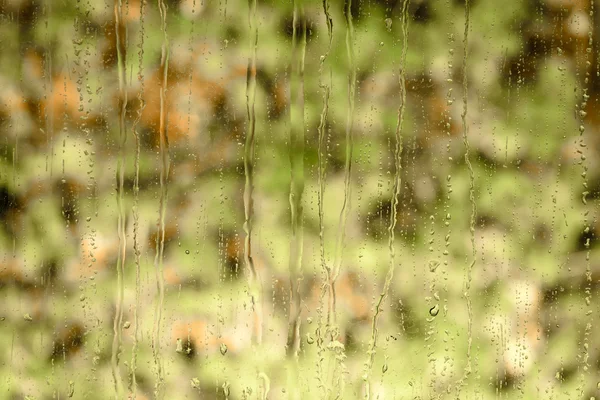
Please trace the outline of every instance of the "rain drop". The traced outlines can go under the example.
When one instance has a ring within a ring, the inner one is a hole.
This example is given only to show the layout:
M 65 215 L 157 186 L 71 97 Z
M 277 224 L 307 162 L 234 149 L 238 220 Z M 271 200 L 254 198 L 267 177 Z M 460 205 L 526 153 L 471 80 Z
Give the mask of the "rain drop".
M 438 315 L 439 311 L 439 305 L 437 304 L 435 305 L 429 309 L 429 313 L 432 317 L 436 317 Z
M 199 389 L 200 387 L 200 381 L 199 379 L 195 377 L 196 378 L 192 378 L 190 382 L 191 383 L 191 387 L 195 389 Z
M 391 32 L 393 21 L 391 18 L 386 18 L 385 21 L 386 29 L 389 31 L 387 32 Z
M 439 267 L 440 263 L 440 261 L 438 260 L 430 260 L 428 264 L 430 272 L 435 272 L 438 267 Z

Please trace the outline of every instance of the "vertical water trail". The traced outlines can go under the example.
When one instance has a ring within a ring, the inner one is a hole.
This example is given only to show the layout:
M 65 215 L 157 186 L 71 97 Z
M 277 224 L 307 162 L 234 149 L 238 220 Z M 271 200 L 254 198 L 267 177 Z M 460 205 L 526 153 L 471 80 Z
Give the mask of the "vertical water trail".
M 141 272 L 140 260 L 141 254 L 139 246 L 139 211 L 138 207 L 139 195 L 139 171 L 141 144 L 140 136 L 137 130 L 137 126 L 141 118 L 143 110 L 145 106 L 143 101 L 144 91 L 143 60 L 143 52 L 145 29 L 144 24 L 145 0 L 141 0 L 140 5 L 140 15 L 139 19 L 140 27 L 140 34 L 138 72 L 138 81 L 140 84 L 140 90 L 137 97 L 139 104 L 137 115 L 132 127 L 132 132 L 134 136 L 136 149 L 134 165 L 135 173 L 134 177 L 133 190 L 134 197 L 132 209 L 133 219 L 133 245 L 136 273 L 135 303 L 134 314 L 134 330 L 131 367 L 132 385 L 132 396 L 134 400 L 137 398 L 137 381 L 136 377 L 139 328 L 139 322 L 138 313 L 140 304 Z
M 335 283 L 339 275 L 343 256 L 343 250 L 346 224 L 349 212 L 351 170 L 353 150 L 353 129 L 356 83 L 356 71 L 354 49 L 354 30 L 351 10 L 352 4 L 352 0 L 346 0 L 345 16 L 346 22 L 346 48 L 349 65 L 348 88 L 348 108 L 345 133 L 346 131 L 345 139 L 346 143 L 345 150 L 345 166 L 344 189 L 344 197 L 339 217 L 337 238 L 336 242 L 334 262 L 330 277 L 329 288 L 331 309 L 330 314 L 335 322 L 335 315 L 336 300 L 335 291 Z
M 244 209 L 245 219 L 243 228 L 246 235 L 244 243 L 244 256 L 247 273 L 252 304 L 254 324 L 253 339 L 255 344 L 260 345 L 262 341 L 262 307 L 260 301 L 260 284 L 259 279 L 252 256 L 252 244 L 251 240 L 253 224 L 253 176 L 255 145 L 255 131 L 256 127 L 255 108 L 256 86 L 256 52 L 258 40 L 258 31 L 256 15 L 257 0 L 249 0 L 249 10 L 248 19 L 250 30 L 252 34 L 250 38 L 250 55 L 247 68 L 246 101 L 248 123 L 244 151 L 244 168 L 245 176 L 244 199 Z
M 472 259 L 467 268 L 466 274 L 465 291 L 464 295 L 466 300 L 468 316 L 467 335 L 467 359 L 463 377 L 461 378 L 457 387 L 457 391 L 459 391 L 472 371 L 472 322 L 473 318 L 472 303 L 470 293 L 470 289 L 472 278 L 472 271 L 476 262 L 477 252 L 475 241 L 475 227 L 476 211 L 475 195 L 474 191 L 475 183 L 474 171 L 470 159 L 470 147 L 468 137 L 468 126 L 467 122 L 468 102 L 468 81 L 467 72 L 468 50 L 468 38 L 470 14 L 469 0 L 465 0 L 465 23 L 463 41 L 463 63 L 462 67 L 463 89 L 463 110 L 461 114 L 463 129 L 463 141 L 465 149 L 464 159 L 469 172 L 469 199 L 471 204 L 470 227 L 469 226 L 472 251 Z
M 169 148 L 166 121 L 166 99 L 169 53 L 169 45 L 167 31 L 167 8 L 163 0 L 157 0 L 161 18 L 161 29 L 163 33 L 163 40 L 161 48 L 161 54 L 160 71 L 162 74 L 162 79 L 160 83 L 160 104 L 159 131 L 161 164 L 160 179 L 160 189 L 159 230 L 160 234 L 157 235 L 156 246 L 155 266 L 156 272 L 158 292 L 158 300 L 155 311 L 155 321 L 152 343 L 153 354 L 157 377 L 155 385 L 155 397 L 160 398 L 161 394 L 160 390 L 164 379 L 161 363 L 160 352 L 160 335 L 161 329 L 162 311 L 164 300 L 164 278 L 163 265 L 165 233 L 165 221 L 168 193 L 169 157 Z
M 371 330 L 371 336 L 363 378 L 366 384 L 366 388 L 367 398 L 370 398 L 370 379 L 376 351 L 378 331 L 378 320 L 383 302 L 386 297 L 394 275 L 395 267 L 395 229 L 397 221 L 397 210 L 401 186 L 402 160 L 403 143 L 402 130 L 406 107 L 406 63 L 408 44 L 408 34 L 409 22 L 408 9 L 410 0 L 405 0 L 403 3 L 401 24 L 403 39 L 402 49 L 399 72 L 399 76 L 401 96 L 401 102 L 398 112 L 398 116 L 395 133 L 396 144 L 394 153 L 395 175 L 394 179 L 392 204 L 388 229 L 388 245 L 390 256 L 389 266 L 382 291 L 376 304 L 373 316 Z
M 51 15 L 52 13 L 51 0 L 47 0 L 45 5 L 46 11 L 46 23 L 45 21 L 47 42 L 45 44 L 46 48 L 44 60 L 45 64 L 45 79 L 44 84 L 48 91 L 44 90 L 44 99 L 48 102 L 48 107 L 44 109 L 44 126 L 46 137 L 47 154 L 46 157 L 46 171 L 50 173 L 51 178 L 53 174 L 54 146 L 54 102 L 48 101 L 53 95 L 53 91 L 52 76 L 53 72 L 51 35 L 49 34 L 51 27 Z
M 585 154 L 587 146 L 584 140 L 586 110 L 589 97 L 590 75 L 591 62 L 590 60 L 593 49 L 593 24 L 591 24 L 588 33 L 588 41 L 584 57 L 585 63 L 585 75 L 583 89 L 583 99 L 579 107 L 579 112 L 576 114 L 580 124 L 579 129 L 579 145 L 580 163 L 582 167 L 581 173 L 583 190 L 581 195 L 584 208 L 583 216 L 584 223 L 583 236 L 590 233 L 589 209 L 587 210 L 587 197 L 590 193 L 587 175 L 588 166 L 586 162 L 587 158 Z M 594 308 L 592 304 L 592 275 L 590 261 L 590 238 L 588 237 L 584 243 L 586 258 L 586 284 L 584 289 L 585 297 L 585 303 L 588 308 L 586 312 L 588 319 L 585 327 L 583 341 L 581 359 L 583 364 L 581 368 L 583 371 L 579 388 L 581 395 L 584 396 L 586 376 L 591 367 L 589 346 L 590 344 L 590 336 L 593 324 L 592 323 Z M 590 0 L 589 5 L 589 19 L 594 22 L 594 1 Z
M 116 395 L 119 399 L 123 397 L 123 385 L 119 370 L 119 354 L 122 340 L 121 335 L 122 328 L 124 285 L 123 280 L 126 249 L 125 215 L 124 202 L 124 174 L 125 166 L 126 122 L 125 123 L 127 100 L 127 94 L 125 70 L 126 60 L 126 26 L 123 22 L 122 7 L 121 0 L 115 0 L 114 6 L 117 56 L 117 68 L 119 84 L 119 106 L 118 110 L 119 126 L 120 156 L 117 165 L 117 177 L 118 230 L 119 248 L 117 262 L 117 301 L 113 326 L 113 336 L 111 360 L 112 373 L 115 386 Z M 125 31 L 125 38 L 121 38 L 120 30 L 123 23 Z
M 302 276 L 303 228 L 303 212 L 302 199 L 304 187 L 304 72 L 306 41 L 306 22 L 302 17 L 302 35 L 298 45 L 298 2 L 293 0 L 292 64 L 291 69 L 292 73 L 290 89 L 290 154 L 291 175 L 289 201 L 291 210 L 291 227 L 292 235 L 290 245 L 289 271 L 290 275 L 290 318 L 287 347 L 288 355 L 297 358 L 300 345 L 300 321 L 301 307 L 300 284 Z M 300 11 L 304 14 L 303 5 Z
M 332 70 L 330 66 L 329 73 L 329 83 L 324 83 L 323 78 L 323 67 L 325 62 L 331 51 L 333 35 L 333 21 L 329 12 L 329 5 L 328 0 L 323 0 L 323 9 L 326 21 L 328 33 L 328 45 L 326 53 L 320 58 L 319 71 L 320 87 L 323 92 L 323 105 L 318 128 L 318 185 L 319 189 L 318 196 L 319 232 L 320 259 L 322 270 L 322 279 L 323 283 L 320 294 L 319 305 L 317 310 L 319 319 L 317 333 L 318 358 L 317 365 L 317 378 L 320 388 L 324 390 L 323 379 L 323 356 L 325 349 L 323 345 L 323 302 L 326 291 L 329 292 L 328 288 L 331 275 L 331 270 L 327 265 L 325 257 L 324 224 L 324 204 L 325 182 L 326 159 L 323 153 L 324 142 L 329 108 L 329 99 L 331 90 Z M 328 327 L 330 323 L 330 311 L 333 305 L 328 301 L 328 315 L 327 323 Z

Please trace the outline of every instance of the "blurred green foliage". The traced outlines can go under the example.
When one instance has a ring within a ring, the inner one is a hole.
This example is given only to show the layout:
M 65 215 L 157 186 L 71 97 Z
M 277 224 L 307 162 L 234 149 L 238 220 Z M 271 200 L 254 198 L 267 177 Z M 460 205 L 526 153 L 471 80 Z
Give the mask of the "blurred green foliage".
M 406 69 L 402 69 L 401 0 L 352 1 L 351 5 L 357 73 L 348 218 L 336 295 L 336 321 L 326 327 L 319 231 L 318 128 L 323 107 L 322 83 L 331 87 L 325 137 L 324 248 L 326 265 L 333 266 L 344 190 L 349 64 L 346 46 L 345 2 L 330 0 L 333 34 L 331 51 L 327 56 L 328 36 L 322 2 L 300 2 L 297 32 L 307 29 L 304 81 L 304 171 L 300 351 L 297 361 L 285 354 L 289 325 L 295 311 L 290 300 L 290 151 L 290 91 L 294 3 L 258 0 L 257 90 L 252 251 L 259 276 L 262 344 L 253 344 L 254 317 L 244 257 L 244 145 L 247 130 L 246 89 L 252 35 L 246 1 L 166 0 L 169 57 L 166 109 L 170 164 L 163 262 L 156 261 L 160 194 L 160 57 L 164 38 L 156 2 L 122 1 L 123 24 L 115 26 L 116 5 L 102 1 L 4 0 L 0 2 L 0 398 L 104 398 L 116 396 L 110 363 L 115 325 L 122 336 L 118 367 L 128 399 L 133 397 L 135 375 L 137 398 L 155 398 L 157 375 L 152 343 L 157 308 L 163 309 L 157 350 L 165 374 L 158 391 L 163 398 L 478 398 L 567 399 L 599 397 L 600 342 L 596 333 L 599 262 L 598 246 L 600 182 L 598 22 L 596 2 L 552 0 L 494 2 L 469 0 L 468 56 L 464 57 L 465 1 L 412 0 L 408 7 L 409 29 Z M 388 228 L 393 199 L 395 131 L 401 99 L 401 73 L 406 77 L 406 116 L 402 131 L 401 182 L 395 239 L 396 272 L 378 323 L 375 360 L 368 386 L 363 379 L 375 308 L 389 267 Z M 127 92 L 124 193 L 126 248 L 122 321 L 114 325 L 118 299 L 117 162 L 120 150 L 117 28 L 123 41 Z M 467 124 L 477 212 L 474 226 L 475 262 L 470 280 L 467 271 L 472 259 L 469 188 L 462 123 L 463 95 L 468 103 Z M 159 302 L 157 282 L 163 274 L 166 286 L 164 303 Z M 135 193 L 137 143 L 139 134 L 139 193 Z M 471 336 L 471 374 L 464 375 Z M 466 63 L 468 91 L 463 93 L 463 59 Z M 139 247 L 139 266 L 134 252 L 134 239 Z M 140 223 L 134 238 L 135 215 Z

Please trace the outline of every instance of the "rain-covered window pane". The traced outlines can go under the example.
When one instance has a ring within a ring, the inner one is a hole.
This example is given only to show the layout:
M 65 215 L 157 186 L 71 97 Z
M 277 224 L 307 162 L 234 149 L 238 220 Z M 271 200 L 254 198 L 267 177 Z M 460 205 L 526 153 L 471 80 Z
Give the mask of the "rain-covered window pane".
M 600 22 L 596 0 L 288 0 L 0 0 L 0 399 L 600 399 L 599 273 L 600 125 Z

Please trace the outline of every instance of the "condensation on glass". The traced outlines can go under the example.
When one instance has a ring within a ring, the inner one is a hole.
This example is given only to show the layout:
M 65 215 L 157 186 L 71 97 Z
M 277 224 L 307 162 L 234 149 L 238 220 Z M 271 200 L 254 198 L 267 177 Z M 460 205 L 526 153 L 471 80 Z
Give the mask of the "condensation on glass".
M 10 399 L 498 399 L 600 399 L 600 344 L 598 334 L 600 151 L 600 24 L 597 1 L 369 0 L 247 0 L 0 0 L 0 397 Z

